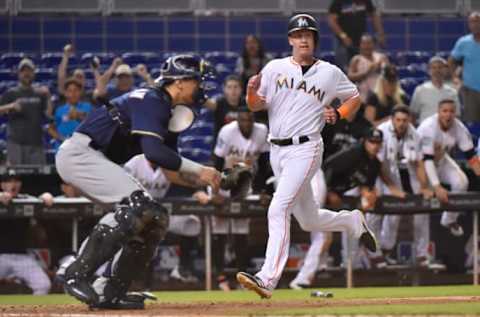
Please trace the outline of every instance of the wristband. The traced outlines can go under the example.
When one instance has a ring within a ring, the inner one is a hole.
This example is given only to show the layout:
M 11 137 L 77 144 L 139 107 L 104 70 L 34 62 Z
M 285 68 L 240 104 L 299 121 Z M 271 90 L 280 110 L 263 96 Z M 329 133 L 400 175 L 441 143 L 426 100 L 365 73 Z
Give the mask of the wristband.
M 470 165 L 471 167 L 474 166 L 474 165 L 479 163 L 479 157 L 476 155 L 474 156 L 468 160 L 469 167 Z
M 186 158 L 182 157 L 181 158 L 181 163 L 179 171 L 182 172 L 191 173 L 198 176 L 201 173 L 202 169 L 203 166 L 200 164 Z

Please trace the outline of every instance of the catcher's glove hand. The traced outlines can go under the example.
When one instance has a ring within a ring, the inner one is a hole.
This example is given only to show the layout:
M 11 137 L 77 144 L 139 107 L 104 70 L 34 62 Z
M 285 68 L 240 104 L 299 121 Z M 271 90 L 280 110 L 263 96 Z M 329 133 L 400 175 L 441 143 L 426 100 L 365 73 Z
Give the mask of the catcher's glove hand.
M 253 176 L 252 169 L 244 163 L 236 163 L 233 167 L 229 169 L 225 169 L 222 173 L 220 188 L 226 190 L 230 190 L 230 195 L 231 199 L 242 199 L 246 197 L 250 189 L 252 184 Z

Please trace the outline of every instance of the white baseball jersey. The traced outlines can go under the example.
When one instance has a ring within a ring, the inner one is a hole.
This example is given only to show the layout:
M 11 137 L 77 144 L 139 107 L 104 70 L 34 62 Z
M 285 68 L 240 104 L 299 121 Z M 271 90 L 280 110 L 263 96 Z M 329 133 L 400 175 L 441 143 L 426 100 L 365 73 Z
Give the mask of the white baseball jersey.
M 246 162 L 251 164 L 255 167 L 260 154 L 269 151 L 269 145 L 267 141 L 268 129 L 264 124 L 258 123 L 254 123 L 252 133 L 249 139 L 245 138 L 241 132 L 237 121 L 233 121 L 220 129 L 216 145 L 214 150 L 214 154 L 219 157 L 224 158 L 225 162 L 225 168 L 231 168 L 235 162 Z M 236 234 L 249 234 L 249 219 L 231 219 L 220 217 L 212 217 L 213 233 L 218 234 L 226 234 L 230 232 Z
M 276 59 L 268 63 L 261 72 L 262 76 L 260 87 L 257 94 L 266 98 L 266 106 L 268 110 L 270 131 L 272 138 L 289 138 L 294 136 L 313 135 L 319 135 L 325 123 L 323 116 L 323 108 L 331 103 L 333 99 L 338 98 L 343 102 L 348 99 L 359 95 L 356 87 L 339 68 L 327 62 L 319 60 L 304 74 L 300 65 L 294 61 L 292 56 L 280 59 Z
M 170 184 L 169 180 L 166 177 L 161 168 L 154 169 L 150 164 L 143 154 L 135 156 L 128 161 L 124 166 L 125 170 L 130 173 L 133 177 L 139 181 L 152 197 L 159 199 L 164 197 L 168 191 Z
M 143 186 L 152 197 L 159 199 L 163 198 L 167 193 L 171 183 L 166 177 L 161 168 L 153 169 L 148 161 L 143 154 L 132 157 L 124 166 L 125 170 L 141 183 Z M 178 235 L 187 236 L 197 236 L 201 230 L 201 221 L 196 215 L 172 215 L 170 218 L 168 231 Z
M 258 123 L 254 123 L 252 134 L 248 139 L 243 136 L 241 132 L 237 121 L 233 121 L 220 129 L 215 148 L 213 153 L 217 156 L 225 159 L 225 168 L 230 168 L 236 162 L 242 162 L 247 161 L 255 164 L 261 153 L 268 152 L 269 150 L 269 144 L 267 141 L 268 129 L 264 124 Z
M 443 158 L 445 153 L 450 153 L 457 145 L 462 152 L 468 151 L 474 148 L 473 142 L 469 131 L 461 121 L 455 118 L 453 124 L 447 131 L 443 131 L 440 127 L 438 120 L 438 114 L 436 114 L 424 120 L 418 128 L 417 131 L 421 138 L 422 151 L 424 155 L 435 155 L 436 158 L 441 159 Z
M 392 121 L 388 120 L 377 127 L 383 132 L 384 138 L 381 149 L 377 156 L 380 161 L 385 163 L 388 168 L 389 173 L 394 182 L 401 185 L 399 171 L 399 169 L 407 169 L 410 176 L 410 182 L 415 191 L 416 175 L 416 165 L 415 163 L 423 159 L 420 143 L 420 138 L 413 125 L 410 124 L 404 137 L 399 140 L 396 135 Z

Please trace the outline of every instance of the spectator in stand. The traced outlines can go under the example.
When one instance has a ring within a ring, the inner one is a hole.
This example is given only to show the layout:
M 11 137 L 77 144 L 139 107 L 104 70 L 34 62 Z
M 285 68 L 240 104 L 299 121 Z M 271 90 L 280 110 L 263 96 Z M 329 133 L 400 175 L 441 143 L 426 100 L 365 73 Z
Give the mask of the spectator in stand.
M 410 106 L 412 114 L 419 124 L 429 117 L 437 113 L 438 109 L 438 104 L 441 100 L 446 99 L 454 100 L 458 117 L 460 114 L 460 104 L 457 91 L 444 83 L 447 61 L 439 56 L 434 56 L 429 61 L 429 70 L 430 80 L 416 87 L 411 100 Z
M 348 77 L 357 84 L 362 101 L 365 103 L 369 92 L 373 90 L 377 81 L 380 76 L 381 67 L 389 63 L 388 58 L 385 54 L 376 51 L 375 40 L 370 34 L 363 34 L 360 40 L 359 54 L 354 56 L 350 62 L 348 70 Z
M 59 65 L 57 73 L 57 89 L 60 97 L 64 97 L 66 88 L 65 84 L 68 78 L 68 67 L 69 59 L 74 53 L 74 49 L 72 44 L 68 44 L 64 46 L 62 59 Z M 84 88 L 86 85 L 86 78 L 85 71 L 81 68 L 75 68 L 72 73 L 70 77 L 77 80 Z M 93 91 L 88 91 L 88 92 L 84 90 L 82 93 L 81 99 L 85 101 L 92 102 L 92 97 Z M 98 69 L 93 69 L 95 77 L 99 76 Z
M 37 222 L 35 218 L 17 218 L 0 221 L 0 279 L 10 281 L 19 281 L 26 284 L 32 290 L 34 295 L 47 295 L 51 287 L 51 282 L 40 261 L 32 254 L 27 254 L 27 249 L 35 246 L 44 247 L 48 244 L 45 230 L 43 226 Z M 30 195 L 21 193 L 22 182 L 19 176 L 13 170 L 9 170 L 7 174 L 2 177 L 1 184 L 0 201 L 3 205 L 7 205 L 11 203 L 13 199 L 35 199 Z M 50 193 L 45 193 L 40 197 L 46 205 L 51 205 L 53 197 Z
M 65 104 L 60 106 L 55 110 L 54 121 L 48 125 L 48 132 L 55 141 L 55 149 L 57 149 L 64 140 L 72 135 L 77 127 L 91 109 L 91 104 L 87 102 L 80 102 L 84 90 L 82 84 L 78 80 L 71 78 L 65 82 L 64 92 L 66 100 Z
M 254 75 L 258 74 L 263 67 L 272 57 L 265 53 L 263 46 L 259 38 L 252 34 L 246 36 L 242 53 L 242 55 L 238 58 L 235 71 L 241 78 L 244 89 L 245 88 L 250 77 Z
M 240 77 L 236 75 L 228 75 L 224 81 L 223 90 L 223 95 L 217 99 L 207 99 L 206 105 L 209 109 L 214 111 L 214 136 L 216 137 L 223 126 L 237 119 L 238 115 L 239 109 L 246 106 L 245 100 L 242 93 L 242 85 Z
M 480 123 L 480 11 L 475 11 L 470 14 L 468 20 L 468 24 L 471 34 L 466 35 L 457 40 L 449 58 L 449 63 L 452 74 L 455 74 L 455 69 L 459 64 L 463 63 L 463 69 L 462 73 L 463 85 L 461 89 L 462 99 L 464 106 L 463 121 L 470 122 Z
M 365 118 L 375 126 L 376 126 L 390 119 L 391 113 L 394 106 L 398 104 L 408 104 L 408 99 L 401 87 L 398 79 L 396 67 L 393 65 L 385 65 L 381 71 L 381 75 L 376 82 L 374 90 L 367 98 L 365 112 Z
M 50 93 L 47 87 L 34 87 L 33 82 L 35 75 L 35 65 L 30 59 L 26 58 L 21 60 L 18 66 L 18 73 L 19 85 L 6 91 L 0 101 L 0 115 L 7 114 L 8 116 L 7 129 L 8 133 L 7 144 L 7 162 L 12 165 L 29 164 L 45 164 L 46 158 L 43 143 L 43 124 L 45 120 L 51 116 L 52 108 L 50 97 Z
M 385 37 L 381 20 L 380 15 L 377 11 L 371 0 L 334 0 L 330 3 L 328 18 L 328 23 L 337 39 L 337 43 L 335 52 L 336 60 L 336 64 L 343 69 L 347 68 L 351 58 L 359 52 L 359 48 L 361 36 L 366 32 L 367 22 L 367 15 L 371 16 L 374 28 L 376 32 L 377 40 L 381 47 L 385 47 Z

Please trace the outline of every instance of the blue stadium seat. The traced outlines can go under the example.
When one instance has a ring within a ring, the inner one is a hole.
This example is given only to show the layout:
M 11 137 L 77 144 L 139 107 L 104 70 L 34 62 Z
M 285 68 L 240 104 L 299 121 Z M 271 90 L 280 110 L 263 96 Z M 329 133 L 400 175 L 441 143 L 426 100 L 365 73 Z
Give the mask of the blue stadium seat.
M 422 82 L 419 79 L 410 77 L 408 77 L 400 80 L 400 82 L 401 86 L 406 93 L 410 96 L 412 96 L 415 89 L 417 85 L 418 85 Z
M 37 81 L 41 81 L 56 80 L 57 78 L 57 73 L 55 69 L 51 68 L 40 68 L 36 70 L 36 74 L 35 77 Z
M 63 55 L 63 53 L 59 52 L 51 52 L 49 53 L 45 53 L 41 55 L 40 60 L 40 65 L 47 68 L 58 67 L 62 59 Z M 77 59 L 75 56 L 71 56 L 69 60 L 69 66 L 73 66 L 78 64 Z
M 478 139 L 480 136 L 480 123 L 476 122 L 477 123 L 466 123 L 466 125 L 471 134 Z M 475 145 L 477 144 L 476 142 Z
M 4 81 L 0 81 L 0 94 L 4 93 L 4 92 L 10 88 L 14 87 L 18 85 L 18 81 L 10 81 L 6 80 Z
M 214 64 L 219 64 L 219 63 L 228 65 L 234 67 L 236 63 L 239 56 L 239 54 L 235 52 L 225 52 L 213 51 L 215 52 L 211 52 L 205 53 L 205 58 Z
M 98 57 L 102 66 L 109 67 L 117 55 L 113 53 L 109 53 L 97 52 L 94 53 L 90 52 L 88 53 L 84 53 L 81 57 L 81 63 L 85 66 L 89 66 L 94 56 Z
M 0 58 L 0 64 L 5 68 L 9 68 L 16 67 L 20 61 L 24 58 L 29 58 L 33 60 L 35 63 L 35 55 L 22 53 L 23 52 L 10 52 L 8 53 L 4 53 Z
M 8 68 L 6 69 L 0 69 L 0 81 L 12 81 L 17 79 L 17 75 L 12 69 Z
M 147 58 L 145 54 L 145 53 L 132 52 L 128 52 L 121 55 L 123 62 L 132 66 L 134 66 L 138 64 L 146 64 L 147 62 Z
M 424 63 L 428 63 L 428 62 L 432 55 L 430 52 L 420 51 L 402 51 L 397 53 L 397 59 L 400 65 L 420 64 Z

